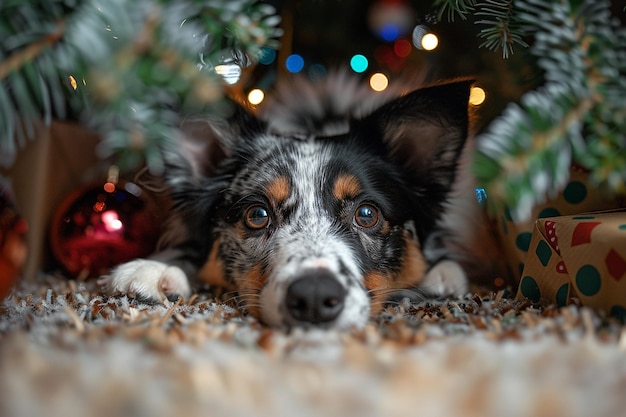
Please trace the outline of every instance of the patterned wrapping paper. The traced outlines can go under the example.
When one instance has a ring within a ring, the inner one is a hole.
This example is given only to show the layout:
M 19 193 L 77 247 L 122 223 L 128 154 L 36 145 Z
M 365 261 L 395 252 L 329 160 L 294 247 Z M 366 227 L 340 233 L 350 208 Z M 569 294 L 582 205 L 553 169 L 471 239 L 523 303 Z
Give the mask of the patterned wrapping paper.
M 518 285 L 523 271 L 531 240 L 536 220 L 544 218 L 616 209 L 624 207 L 621 199 L 607 196 L 594 187 L 588 184 L 587 177 L 587 172 L 580 168 L 572 167 L 570 171 L 570 180 L 561 193 L 554 198 L 534 208 L 530 218 L 526 221 L 515 221 L 506 209 L 496 217 L 496 231 L 505 255 L 509 272 L 508 279 Z
M 536 221 L 533 234 L 530 242 L 528 255 L 519 285 L 518 298 L 526 297 L 534 302 L 548 302 L 561 306 L 567 304 L 572 297 L 577 297 L 583 305 L 602 310 L 613 316 L 626 319 L 626 211 L 617 211 L 568 216 L 563 216 L 540 219 Z

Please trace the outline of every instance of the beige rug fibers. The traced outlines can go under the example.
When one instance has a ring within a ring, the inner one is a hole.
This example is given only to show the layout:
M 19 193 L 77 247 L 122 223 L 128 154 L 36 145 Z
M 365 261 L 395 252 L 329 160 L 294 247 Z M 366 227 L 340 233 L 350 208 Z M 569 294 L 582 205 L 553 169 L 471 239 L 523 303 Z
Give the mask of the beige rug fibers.
M 35 283 L 24 283 L 0 304 L 0 416 L 66 417 L 81 416 L 304 416 L 465 416 L 488 417 L 626 416 L 626 326 L 581 307 L 540 308 L 493 293 L 470 294 L 460 299 L 401 304 L 385 311 L 363 331 L 348 333 L 325 331 L 283 333 L 264 328 L 252 319 L 242 315 L 226 301 L 204 294 L 168 307 L 138 303 L 127 298 L 102 296 L 92 284 L 44 277 Z

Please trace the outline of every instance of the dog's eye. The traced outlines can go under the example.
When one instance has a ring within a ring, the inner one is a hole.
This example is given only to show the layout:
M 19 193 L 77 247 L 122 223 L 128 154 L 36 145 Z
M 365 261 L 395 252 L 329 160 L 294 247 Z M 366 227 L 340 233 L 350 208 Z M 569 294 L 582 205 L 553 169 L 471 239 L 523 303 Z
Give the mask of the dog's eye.
M 258 230 L 264 228 L 268 226 L 270 221 L 270 217 L 268 211 L 262 206 L 251 206 L 246 212 L 245 216 L 245 220 L 246 226 L 252 229 Z
M 374 227 L 378 223 L 379 217 L 379 213 L 377 209 L 373 206 L 368 204 L 363 204 L 356 209 L 355 216 L 355 223 L 359 226 L 365 228 L 369 228 Z

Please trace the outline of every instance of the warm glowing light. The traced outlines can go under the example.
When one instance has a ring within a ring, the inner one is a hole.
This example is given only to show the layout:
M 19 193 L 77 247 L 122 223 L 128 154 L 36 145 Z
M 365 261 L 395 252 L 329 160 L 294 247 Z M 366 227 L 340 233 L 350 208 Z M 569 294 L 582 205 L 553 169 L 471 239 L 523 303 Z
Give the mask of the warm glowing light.
M 94 204 L 93 209 L 96 212 L 101 212 L 106 208 L 106 204 L 104 202 L 100 201 L 99 201 Z
M 241 68 L 239 65 L 232 63 L 228 63 L 215 66 L 215 71 L 218 75 L 222 76 L 226 83 L 233 85 L 239 81 L 241 74 Z
M 485 92 L 482 88 L 475 86 L 476 87 L 472 87 L 470 91 L 469 102 L 472 105 L 477 106 L 481 104 L 485 101 L 486 97 L 486 93 Z
M 389 82 L 388 77 L 381 73 L 374 73 L 370 78 L 370 87 L 375 91 L 380 92 L 385 90 L 388 86 Z
M 369 63 L 366 57 L 360 54 L 356 54 L 358 55 L 355 55 L 351 58 L 350 65 L 353 71 L 357 73 L 361 73 L 365 71 L 368 67 Z
M 103 187 L 105 191 L 109 193 L 113 193 L 116 189 L 116 188 L 115 184 L 111 182 L 106 182 Z
M 253 105 L 257 105 L 261 103 L 264 99 L 264 94 L 263 90 L 257 88 L 252 90 L 251 90 L 248 95 L 248 99 L 249 103 Z
M 77 89 L 77 82 L 75 78 L 71 75 L 69 77 L 69 81 L 72 88 L 75 90 Z
M 427 51 L 431 51 L 437 48 L 439 42 L 438 38 L 435 34 L 431 33 L 427 33 L 422 37 L 421 41 L 421 45 L 423 49 Z
M 105 228 L 109 232 L 113 232 L 121 230 L 123 227 L 123 223 L 119 220 L 118 213 L 112 210 L 102 212 L 101 218 Z

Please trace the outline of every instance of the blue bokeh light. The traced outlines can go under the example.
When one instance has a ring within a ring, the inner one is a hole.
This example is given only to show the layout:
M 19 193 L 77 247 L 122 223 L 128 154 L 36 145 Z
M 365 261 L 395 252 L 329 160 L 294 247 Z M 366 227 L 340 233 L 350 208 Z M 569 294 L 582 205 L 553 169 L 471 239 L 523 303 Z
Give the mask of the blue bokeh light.
M 387 23 L 389 24 L 386 24 L 380 28 L 380 36 L 386 41 L 390 42 L 395 40 L 399 37 L 400 33 L 400 32 L 399 28 L 395 25 L 391 23 Z
M 357 73 L 361 73 L 365 71 L 368 67 L 368 61 L 366 57 L 362 55 L 358 54 L 356 55 L 355 55 L 351 58 L 350 65 L 353 71 Z
M 263 47 L 262 46 L 261 51 L 259 58 L 259 62 L 264 65 L 269 65 L 273 63 L 276 58 L 277 54 L 276 50 L 267 47 Z
M 304 60 L 301 55 L 296 54 L 292 54 L 286 59 L 285 64 L 288 71 L 292 73 L 297 73 L 301 71 L 304 67 Z

